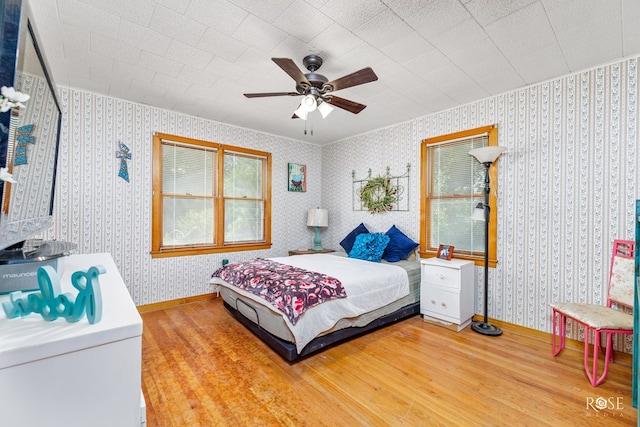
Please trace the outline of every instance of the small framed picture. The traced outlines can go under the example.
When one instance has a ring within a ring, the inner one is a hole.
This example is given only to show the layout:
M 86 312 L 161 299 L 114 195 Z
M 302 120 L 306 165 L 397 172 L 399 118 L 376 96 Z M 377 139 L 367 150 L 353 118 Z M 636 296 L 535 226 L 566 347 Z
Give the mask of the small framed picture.
M 288 191 L 297 192 L 306 192 L 306 166 L 302 164 L 288 163 Z
M 451 260 L 452 258 L 453 253 L 454 249 L 454 246 L 446 245 L 444 245 L 440 244 L 438 250 L 437 257 L 441 259 L 447 260 Z

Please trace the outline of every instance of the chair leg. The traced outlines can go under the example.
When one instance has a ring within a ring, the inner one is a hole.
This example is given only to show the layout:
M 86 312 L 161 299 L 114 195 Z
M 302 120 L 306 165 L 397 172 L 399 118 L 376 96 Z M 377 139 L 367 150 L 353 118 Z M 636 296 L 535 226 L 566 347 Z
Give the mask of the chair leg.
M 594 339 L 593 348 L 593 357 L 591 370 L 589 366 L 589 337 L 592 330 L 589 328 L 585 328 L 584 366 L 586 375 L 593 387 L 600 385 L 604 380 L 608 374 L 609 362 L 611 358 L 612 340 L 612 334 L 604 331 L 606 342 L 603 373 L 600 377 L 597 377 L 598 369 L 598 363 L 600 348 L 600 334 L 601 332 L 593 330 Z
M 552 348 L 553 356 L 556 356 L 561 353 L 565 346 L 566 338 L 566 316 L 560 313 L 553 309 L 552 316 L 552 333 L 553 337 L 552 342 Z
M 603 333 L 594 331 L 594 335 L 595 334 L 597 333 L 599 336 L 599 343 L 598 350 L 599 354 L 605 355 L 606 351 L 606 348 L 601 344 L 603 343 L 602 336 Z
M 607 344 L 606 346 L 602 346 L 602 335 L 599 337 L 601 338 L 600 343 L 600 350 L 601 352 L 606 358 L 609 362 L 613 362 L 614 358 L 615 351 L 613 348 L 612 343 L 611 345 Z M 610 337 L 612 337 L 612 333 L 600 332 L 601 334 L 605 334 Z M 607 342 L 608 344 L 608 341 L 604 341 Z

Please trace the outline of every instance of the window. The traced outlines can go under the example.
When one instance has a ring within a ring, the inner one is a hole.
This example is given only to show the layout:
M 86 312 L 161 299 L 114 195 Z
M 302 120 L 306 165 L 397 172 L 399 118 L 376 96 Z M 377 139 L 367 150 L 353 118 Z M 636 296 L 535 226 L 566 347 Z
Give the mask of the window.
M 485 167 L 468 153 L 471 149 L 489 145 L 497 145 L 497 129 L 494 125 L 423 140 L 421 146 L 421 223 L 420 252 L 421 257 L 437 256 L 437 248 L 441 244 L 454 246 L 454 257 L 473 260 L 479 265 L 484 265 L 484 241 L 485 223 L 481 221 L 474 221 L 470 219 L 474 209 L 479 202 L 484 202 L 485 192 Z M 497 171 L 495 162 L 490 169 L 491 192 L 490 197 L 489 263 L 493 267 L 497 263 L 496 254 L 496 236 L 497 206 L 495 200 L 495 189 L 497 185 Z
M 271 247 L 271 157 L 269 153 L 170 135 L 158 133 L 153 136 L 152 256 L 157 257 L 201 254 L 205 253 L 265 249 Z

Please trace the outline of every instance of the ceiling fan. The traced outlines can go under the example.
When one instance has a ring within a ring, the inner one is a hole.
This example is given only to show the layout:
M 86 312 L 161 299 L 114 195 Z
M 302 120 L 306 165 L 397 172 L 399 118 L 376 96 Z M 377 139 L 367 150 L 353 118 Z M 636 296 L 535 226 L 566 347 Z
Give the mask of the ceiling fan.
M 356 114 L 362 111 L 367 106 L 362 104 L 332 95 L 335 91 L 375 81 L 378 77 L 370 67 L 365 68 L 329 82 L 326 76 L 316 73 L 323 63 L 323 59 L 317 55 L 308 55 L 302 61 L 309 73 L 303 73 L 296 65 L 292 59 L 286 58 L 271 58 L 277 65 L 296 81 L 296 92 L 244 93 L 245 97 L 250 98 L 280 96 L 305 96 L 292 117 L 306 119 L 308 113 L 318 108 L 324 118 L 333 109 L 328 104 Z

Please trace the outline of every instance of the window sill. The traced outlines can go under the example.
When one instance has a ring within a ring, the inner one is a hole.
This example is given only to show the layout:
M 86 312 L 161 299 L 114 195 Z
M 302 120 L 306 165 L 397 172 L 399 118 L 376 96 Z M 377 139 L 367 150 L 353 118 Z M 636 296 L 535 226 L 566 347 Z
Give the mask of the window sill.
M 173 257 L 186 256 L 201 255 L 218 253 L 235 252 L 270 249 L 272 245 L 269 243 L 262 243 L 264 244 L 242 245 L 232 245 L 220 247 L 205 247 L 183 248 L 177 248 L 163 249 L 159 251 L 151 251 L 150 253 L 152 258 L 160 258 Z

